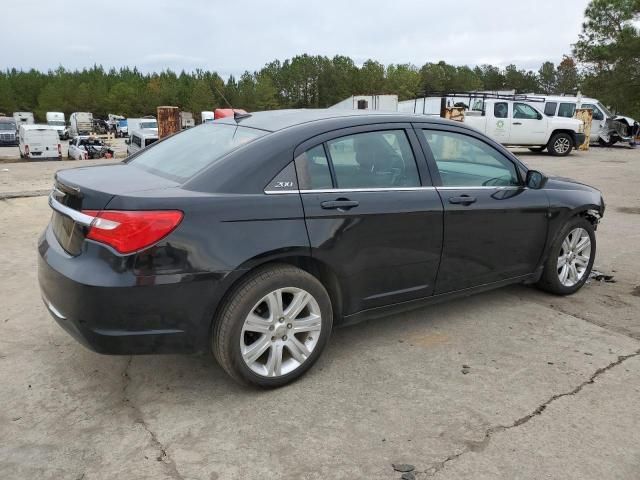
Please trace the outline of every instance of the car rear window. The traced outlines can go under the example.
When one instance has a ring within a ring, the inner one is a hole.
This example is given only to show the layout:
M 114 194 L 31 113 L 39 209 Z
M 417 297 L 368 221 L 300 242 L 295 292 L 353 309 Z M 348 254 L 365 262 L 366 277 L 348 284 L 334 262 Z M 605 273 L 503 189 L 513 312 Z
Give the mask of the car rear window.
M 223 124 L 213 122 L 189 129 L 156 144 L 133 157 L 128 163 L 134 166 L 168 179 L 183 183 L 204 168 L 214 163 L 228 153 L 238 147 L 248 143 L 267 134 L 266 131 L 235 125 Z

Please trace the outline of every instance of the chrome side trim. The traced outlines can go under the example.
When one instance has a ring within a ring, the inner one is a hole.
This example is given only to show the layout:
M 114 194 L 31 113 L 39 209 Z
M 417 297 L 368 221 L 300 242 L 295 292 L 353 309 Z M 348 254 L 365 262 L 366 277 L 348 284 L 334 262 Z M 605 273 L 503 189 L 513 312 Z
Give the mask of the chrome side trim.
M 288 194 L 296 193 L 296 194 L 301 192 L 298 190 L 265 190 L 264 193 L 269 195 Z
M 300 193 L 338 193 L 361 192 L 376 192 L 399 191 L 431 191 L 435 190 L 435 187 L 428 187 L 400 187 L 378 188 L 361 188 L 343 189 L 339 188 L 335 189 L 299 190 Z
M 79 224 L 87 227 L 91 226 L 96 217 L 90 216 L 85 214 L 81 212 L 70 208 L 64 205 L 57 200 L 53 194 L 50 194 L 48 202 L 50 207 L 55 211 L 70 218 L 75 222 Z
M 439 190 L 510 190 L 523 189 L 528 187 L 522 186 L 440 186 L 436 188 Z

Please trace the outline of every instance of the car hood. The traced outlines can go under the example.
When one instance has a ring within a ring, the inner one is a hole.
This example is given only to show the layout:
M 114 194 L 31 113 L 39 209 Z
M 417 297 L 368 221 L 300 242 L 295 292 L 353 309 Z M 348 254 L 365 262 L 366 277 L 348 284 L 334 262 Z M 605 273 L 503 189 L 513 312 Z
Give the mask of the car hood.
M 600 191 L 595 188 L 575 180 L 568 178 L 564 177 L 550 176 L 547 180 L 545 187 L 550 188 L 568 190 L 577 190 L 588 191 L 600 194 Z

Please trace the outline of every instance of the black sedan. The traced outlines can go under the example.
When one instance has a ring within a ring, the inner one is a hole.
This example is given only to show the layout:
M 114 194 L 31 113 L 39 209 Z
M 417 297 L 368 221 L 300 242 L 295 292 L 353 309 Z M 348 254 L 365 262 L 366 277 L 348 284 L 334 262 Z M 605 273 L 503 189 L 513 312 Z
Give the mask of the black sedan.
M 54 319 L 85 346 L 103 354 L 134 354 L 212 351 L 220 364 L 235 380 L 265 387 L 282 386 L 303 374 L 319 358 L 334 326 L 519 282 L 533 284 L 561 296 L 576 292 L 587 279 L 595 257 L 596 243 L 594 232 L 605 207 L 600 191 L 572 180 L 547 177 L 527 167 L 505 148 L 463 124 L 414 115 L 343 112 L 332 110 L 290 110 L 238 115 L 194 128 L 164 140 L 116 165 L 77 168 L 58 172 L 49 202 L 54 214 L 39 242 L 39 279 L 44 302 Z

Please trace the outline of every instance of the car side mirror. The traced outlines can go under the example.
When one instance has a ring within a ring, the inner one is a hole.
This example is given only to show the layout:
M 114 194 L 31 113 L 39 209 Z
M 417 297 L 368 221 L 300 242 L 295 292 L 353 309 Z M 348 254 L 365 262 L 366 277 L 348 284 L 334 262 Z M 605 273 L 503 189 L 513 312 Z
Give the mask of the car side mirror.
M 543 119 L 543 115 L 539 113 L 537 113 L 537 119 L 539 120 Z
M 542 173 L 538 171 L 534 170 L 528 170 L 526 176 L 525 184 L 528 188 L 535 189 L 539 189 L 543 188 L 544 184 L 546 183 L 547 177 Z

